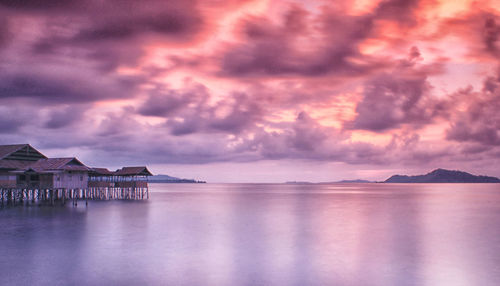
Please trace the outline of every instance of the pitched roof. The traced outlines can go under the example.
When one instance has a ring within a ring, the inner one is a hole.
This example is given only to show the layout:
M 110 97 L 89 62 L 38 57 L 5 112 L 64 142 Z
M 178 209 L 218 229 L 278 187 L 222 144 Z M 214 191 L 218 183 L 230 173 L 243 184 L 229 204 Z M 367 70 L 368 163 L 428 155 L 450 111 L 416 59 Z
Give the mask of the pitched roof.
M 43 154 L 28 144 L 13 144 L 9 145 L 0 145 L 0 169 L 14 170 L 18 169 L 22 169 L 40 159 L 47 158 Z
M 138 176 L 136 175 L 145 176 L 152 176 L 153 174 L 144 166 L 138 166 L 136 167 L 123 167 L 123 168 L 116 171 L 115 174 L 115 175 L 122 176 Z
M 115 173 L 111 171 L 106 168 L 90 168 L 90 172 L 98 175 L 112 175 Z
M 24 169 L 31 169 L 38 172 L 47 171 L 61 170 L 72 171 L 87 171 L 90 169 L 82 163 L 77 159 L 73 157 L 71 158 L 51 158 L 41 159 L 33 163 Z
M 32 164 L 33 164 L 33 161 L 12 160 L 11 160 L 0 160 L 0 169 L 14 170 L 19 169 L 23 169 Z
M 28 144 L 14 144 L 12 145 L 0 145 L 0 160 L 6 160 L 29 161 L 36 161 L 43 158 L 48 158 L 37 150 Z
M 2 159 L 5 157 L 6 157 L 12 153 L 13 153 L 21 149 L 26 146 L 29 146 L 29 144 L 13 144 L 9 145 L 0 145 L 0 159 Z

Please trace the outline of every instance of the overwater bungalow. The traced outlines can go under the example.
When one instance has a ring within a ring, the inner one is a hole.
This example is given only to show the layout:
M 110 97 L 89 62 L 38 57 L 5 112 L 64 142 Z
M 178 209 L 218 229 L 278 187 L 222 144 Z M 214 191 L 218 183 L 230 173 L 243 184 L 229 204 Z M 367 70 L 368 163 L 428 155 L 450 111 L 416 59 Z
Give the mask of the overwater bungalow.
M 82 163 L 76 158 L 47 158 L 41 159 L 19 170 L 11 171 L 17 175 L 17 188 L 28 189 L 86 189 L 88 186 L 88 176 L 89 168 Z
M 28 144 L 18 144 L 14 145 L 0 145 L 0 188 L 17 188 L 17 175 L 13 171 L 21 170 L 27 167 L 37 161 L 41 159 L 46 159 L 47 157 L 32 147 Z
M 149 197 L 148 186 L 148 177 L 153 175 L 145 166 L 140 166 L 138 167 L 124 167 L 113 172 L 105 168 L 92 168 L 89 172 L 89 180 L 88 185 L 93 193 L 96 189 L 98 196 L 102 197 L 137 198 L 144 198 L 144 196 Z
M 28 144 L 17 144 L 15 145 L 0 145 L 0 203 L 7 201 L 39 200 L 50 199 L 52 202 L 56 200 L 101 199 L 140 199 L 149 198 L 148 179 L 152 174 L 145 166 L 137 167 L 125 167 L 113 172 L 105 168 L 90 168 L 74 157 L 64 158 L 48 158 L 40 152 Z

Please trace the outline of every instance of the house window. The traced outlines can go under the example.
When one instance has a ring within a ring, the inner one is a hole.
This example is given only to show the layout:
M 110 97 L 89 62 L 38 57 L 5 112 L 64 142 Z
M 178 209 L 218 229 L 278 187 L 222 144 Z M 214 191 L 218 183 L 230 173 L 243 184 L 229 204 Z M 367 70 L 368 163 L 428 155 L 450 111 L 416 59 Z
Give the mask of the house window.
M 30 180 L 33 181 L 39 181 L 39 175 L 30 175 Z
M 26 175 L 20 175 L 19 178 L 20 181 L 25 181 L 26 179 Z
M 56 176 L 56 181 L 60 181 L 60 176 L 58 176 L 60 175 Z
M 83 176 L 80 176 L 80 181 L 83 181 Z

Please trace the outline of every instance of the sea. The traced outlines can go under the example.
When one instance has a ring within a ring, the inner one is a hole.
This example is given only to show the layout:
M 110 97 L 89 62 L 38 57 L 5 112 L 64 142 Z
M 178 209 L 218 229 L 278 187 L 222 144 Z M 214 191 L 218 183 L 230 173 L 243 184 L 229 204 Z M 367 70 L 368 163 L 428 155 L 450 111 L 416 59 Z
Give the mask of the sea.
M 227 184 L 150 184 L 151 195 L 148 201 L 90 201 L 87 206 L 83 201 L 76 206 L 20 206 L 0 208 L 0 285 L 207 285 L 228 286 L 251 285 L 381 285 L 454 285 L 500 285 L 500 184 Z

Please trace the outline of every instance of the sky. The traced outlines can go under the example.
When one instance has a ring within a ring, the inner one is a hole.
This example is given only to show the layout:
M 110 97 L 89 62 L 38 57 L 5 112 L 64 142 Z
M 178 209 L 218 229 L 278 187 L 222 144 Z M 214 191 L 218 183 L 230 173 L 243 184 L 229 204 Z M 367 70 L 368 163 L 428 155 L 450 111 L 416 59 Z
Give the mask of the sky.
M 125 165 L 147 165 L 153 173 L 217 182 L 269 182 L 302 181 L 320 182 L 360 178 L 380 181 L 393 174 L 421 174 L 437 168 L 457 169 L 479 174 L 500 176 L 500 9 L 497 0 L 350 0 L 328 1 L 242 0 L 141 0 L 0 0 L 0 144 L 29 143 L 46 155 L 53 157 L 75 156 L 89 166 L 115 168 Z

